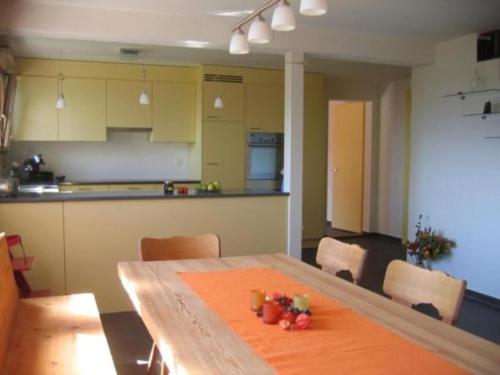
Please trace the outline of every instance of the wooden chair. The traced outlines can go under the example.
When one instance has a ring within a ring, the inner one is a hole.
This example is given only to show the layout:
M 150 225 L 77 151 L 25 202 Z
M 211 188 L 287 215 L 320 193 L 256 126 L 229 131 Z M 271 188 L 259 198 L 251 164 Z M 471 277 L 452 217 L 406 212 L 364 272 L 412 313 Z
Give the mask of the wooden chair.
M 174 260 L 187 259 L 216 258 L 221 256 L 220 244 L 220 240 L 218 236 L 214 234 L 206 234 L 197 236 L 187 237 L 153 238 L 147 237 L 140 239 L 138 249 L 141 260 L 146 261 Z M 158 348 L 153 341 L 153 345 L 147 367 L 147 374 L 152 374 L 156 362 L 160 355 Z M 168 369 L 162 359 L 161 372 L 162 375 L 168 373 Z
M 329 237 L 323 237 L 319 244 L 316 258 L 316 262 L 320 265 L 324 271 L 336 274 L 341 271 L 348 271 L 351 273 L 354 283 L 358 284 L 363 270 L 367 254 L 367 251 L 363 249 L 359 246 L 354 244 L 348 244 Z
M 432 304 L 438 311 L 443 321 L 449 324 L 455 324 L 458 319 L 466 286 L 466 281 L 453 278 L 441 271 L 432 271 L 422 268 L 416 266 L 401 260 L 393 260 L 388 266 L 385 277 L 383 287 L 384 292 L 388 295 L 395 301 L 409 307 L 419 304 L 426 303 Z

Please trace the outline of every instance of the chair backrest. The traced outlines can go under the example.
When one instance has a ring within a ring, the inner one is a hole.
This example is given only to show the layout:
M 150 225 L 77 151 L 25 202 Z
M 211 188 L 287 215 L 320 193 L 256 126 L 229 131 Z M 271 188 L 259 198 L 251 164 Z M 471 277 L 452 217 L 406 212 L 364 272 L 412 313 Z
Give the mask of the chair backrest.
M 13 324 L 13 320 L 19 299 L 18 292 L 14 277 L 10 258 L 7 245 L 6 237 L 4 233 L 0 233 L 0 368 L 2 368 L 5 358 L 6 351 L 9 341 L 11 328 Z
M 166 238 L 153 238 L 147 237 L 140 240 L 139 247 L 140 258 L 145 261 L 168 260 L 193 259 L 198 258 L 211 258 L 220 257 L 220 240 L 218 236 L 214 234 L 206 234 L 202 235 L 189 237 L 181 237 L 181 236 Z
M 329 237 L 325 237 L 320 240 L 316 257 L 316 261 L 325 271 L 336 274 L 341 271 L 348 271 L 351 273 L 354 283 L 358 283 L 361 277 L 365 262 L 367 253 L 368 252 L 356 244 L 348 244 Z
M 401 260 L 393 260 L 388 266 L 385 277 L 383 287 L 384 292 L 394 300 L 402 304 L 410 307 L 417 304 L 430 303 L 437 309 L 443 321 L 449 324 L 454 324 L 458 319 L 466 286 L 466 281 L 459 279 L 452 278 L 442 271 L 433 271 L 421 268 Z

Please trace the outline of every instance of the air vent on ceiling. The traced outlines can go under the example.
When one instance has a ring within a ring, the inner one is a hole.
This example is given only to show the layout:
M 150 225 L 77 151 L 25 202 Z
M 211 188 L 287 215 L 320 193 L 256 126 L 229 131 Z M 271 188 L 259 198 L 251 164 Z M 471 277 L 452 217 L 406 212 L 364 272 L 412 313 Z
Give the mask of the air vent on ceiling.
M 119 53 L 120 51 L 120 58 L 126 60 L 135 60 L 139 58 L 140 51 L 138 49 L 124 48 L 120 48 Z
M 243 76 L 235 75 L 229 75 L 209 74 L 205 74 L 203 79 L 207 82 L 218 82 L 237 83 L 243 83 Z

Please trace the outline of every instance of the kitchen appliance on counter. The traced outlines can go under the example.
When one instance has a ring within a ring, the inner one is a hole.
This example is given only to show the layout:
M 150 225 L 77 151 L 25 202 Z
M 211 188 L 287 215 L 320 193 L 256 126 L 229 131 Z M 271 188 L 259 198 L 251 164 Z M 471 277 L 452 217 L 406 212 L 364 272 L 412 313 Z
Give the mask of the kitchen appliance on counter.
M 281 187 L 282 177 L 281 172 L 283 168 L 283 133 L 247 133 L 247 160 L 246 187 L 249 189 L 274 189 L 279 190 Z

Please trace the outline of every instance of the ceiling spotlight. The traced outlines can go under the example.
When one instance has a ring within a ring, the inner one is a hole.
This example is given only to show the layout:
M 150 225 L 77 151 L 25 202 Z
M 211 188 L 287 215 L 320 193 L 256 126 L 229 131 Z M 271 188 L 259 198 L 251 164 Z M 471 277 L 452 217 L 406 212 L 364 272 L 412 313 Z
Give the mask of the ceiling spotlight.
M 317 16 L 325 14 L 327 11 L 327 4 L 326 0 L 301 0 L 300 5 L 300 12 L 302 15 L 311 16 Z
M 287 0 L 281 0 L 278 5 L 275 9 L 273 13 L 271 27 L 273 30 L 280 31 L 290 31 L 295 29 L 295 17 L 294 13 L 289 4 Z
M 231 37 L 229 50 L 230 54 L 237 54 L 239 55 L 244 54 L 248 54 L 249 52 L 249 45 L 247 40 L 242 30 L 240 29 L 236 29 Z
M 272 31 L 261 15 L 259 15 L 251 24 L 248 31 L 248 42 L 258 44 L 262 44 L 270 42 L 272 35 Z

